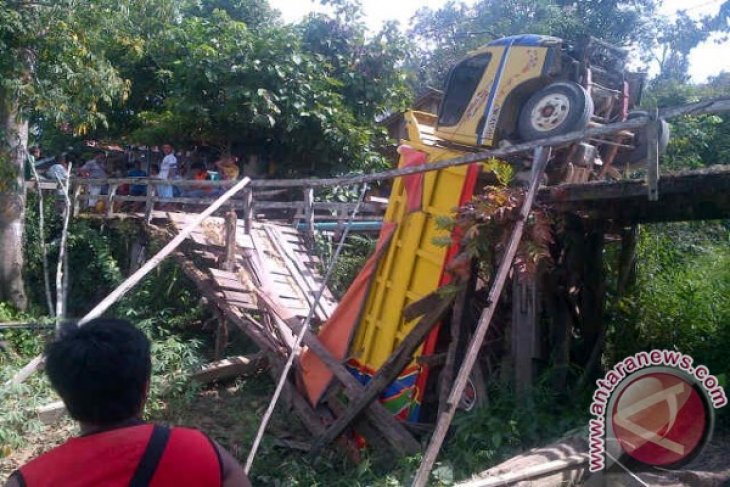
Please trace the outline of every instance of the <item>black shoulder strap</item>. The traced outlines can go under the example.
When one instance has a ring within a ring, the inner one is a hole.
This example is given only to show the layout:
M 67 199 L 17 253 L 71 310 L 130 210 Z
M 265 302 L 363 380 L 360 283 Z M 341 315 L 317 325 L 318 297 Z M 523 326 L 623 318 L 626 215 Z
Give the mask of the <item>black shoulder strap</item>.
M 171 432 L 169 428 L 159 425 L 155 425 L 150 439 L 130 483 L 130 487 L 147 487 L 149 484 L 157 468 L 169 439 Z

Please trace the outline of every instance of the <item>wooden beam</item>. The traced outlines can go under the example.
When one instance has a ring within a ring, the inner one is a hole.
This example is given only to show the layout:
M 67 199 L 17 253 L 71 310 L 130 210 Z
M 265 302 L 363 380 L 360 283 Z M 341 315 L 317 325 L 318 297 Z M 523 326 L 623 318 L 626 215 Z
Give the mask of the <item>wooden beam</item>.
M 314 243 L 314 212 L 313 208 L 314 200 L 314 195 L 313 188 L 304 188 L 304 221 L 306 229 L 306 234 L 310 244 Z
M 538 195 L 538 201 L 560 212 L 575 213 L 593 220 L 611 220 L 622 226 L 626 226 L 638 223 L 719 219 L 730 217 L 730 165 L 721 165 L 695 170 L 684 171 L 673 174 L 663 174 L 658 182 L 658 193 L 662 195 L 660 201 L 650 201 L 647 197 L 647 186 L 643 179 L 592 182 L 583 184 L 569 184 L 543 188 Z
M 472 480 L 457 484 L 458 487 L 503 487 L 517 484 L 519 482 L 543 477 L 552 473 L 577 469 L 582 467 L 588 463 L 588 454 L 580 454 L 557 460 L 550 461 L 537 465 L 525 468 L 519 471 L 486 478 Z M 562 485 L 563 481 L 551 481 L 549 484 L 543 484 L 531 482 L 529 484 L 536 487 L 539 485 L 544 487 Z
M 440 294 L 440 290 L 436 290 L 435 292 L 430 293 L 422 298 L 410 304 L 404 309 L 403 314 L 405 322 L 408 322 L 427 313 L 441 303 L 445 298 Z
M 394 417 L 391 413 L 380 404 L 376 402 L 370 404 L 365 413 L 372 425 L 379 430 L 391 446 L 400 454 L 410 455 L 420 450 L 420 445 Z M 363 389 L 362 385 L 319 340 L 313 333 L 307 331 L 304 336 L 303 343 L 331 370 L 334 375 L 344 386 L 344 392 L 350 400 L 354 400 Z M 254 289 L 258 296 L 271 312 L 278 317 L 296 334 L 301 330 L 302 324 L 295 316 L 279 303 L 277 299 L 265 293 L 259 289 Z
M 454 300 L 453 294 L 448 297 L 444 297 L 432 310 L 421 319 L 372 378 L 361 392 L 350 403 L 346 411 L 336 419 L 322 436 L 316 439 L 313 445 L 311 454 L 315 455 L 325 446 L 336 439 L 359 414 L 378 397 L 387 386 L 396 378 L 412 359 L 413 354 L 433 328 L 441 319 Z
M 256 375 L 268 367 L 268 360 L 264 352 L 259 352 L 253 355 L 243 356 L 231 357 L 204 365 L 201 370 L 192 374 L 191 378 L 197 382 L 205 384 L 215 382 L 229 380 L 241 376 L 249 376 Z
M 235 269 L 236 263 L 236 254 L 237 244 L 236 240 L 237 222 L 237 215 L 234 209 L 230 209 L 225 216 L 225 256 L 223 264 L 223 268 L 227 271 L 231 272 Z
M 466 386 L 470 374 L 475 363 L 499 301 L 502 291 L 523 234 L 525 223 L 531 210 L 537 190 L 544 173 L 550 154 L 550 148 L 536 148 L 533 162 L 533 171 L 529 188 L 526 194 L 516 222 L 493 280 L 487 300 L 488 304 L 482 313 L 473 336 L 470 342 L 463 362 L 450 393 L 445 409 L 439 416 L 435 430 L 413 482 L 413 487 L 424 487 L 428 481 L 430 473 L 440 450 L 456 411 L 457 406 Z
M 254 206 L 253 208 L 253 191 L 249 188 L 245 188 L 243 195 L 243 210 L 244 230 L 245 234 L 251 235 Z
M 534 359 L 537 355 L 539 343 L 538 338 L 539 306 L 537 274 L 519 277 L 513 272 L 512 294 L 511 349 L 515 390 L 520 394 L 524 394 L 532 388 L 535 377 Z
M 456 358 L 457 352 L 461 345 L 462 339 L 462 328 L 464 328 L 464 314 L 466 305 L 474 279 L 469 279 L 469 284 L 463 287 L 456 296 L 449 329 L 450 333 L 450 340 L 446 354 L 446 359 L 439 378 L 438 391 L 439 398 L 438 413 L 445 411 L 448 395 L 454 378 L 454 374 L 456 367 Z

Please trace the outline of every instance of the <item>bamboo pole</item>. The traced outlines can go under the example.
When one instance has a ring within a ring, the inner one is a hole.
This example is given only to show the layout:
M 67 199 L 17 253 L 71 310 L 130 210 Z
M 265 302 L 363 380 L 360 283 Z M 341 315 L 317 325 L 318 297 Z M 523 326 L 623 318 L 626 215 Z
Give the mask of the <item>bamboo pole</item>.
M 100 316 L 110 307 L 137 284 L 151 271 L 155 268 L 181 244 L 203 221 L 217 210 L 234 195 L 250 183 L 250 179 L 245 177 L 221 196 L 205 210 L 199 214 L 166 245 L 154 256 L 123 282 L 79 321 L 79 325 L 83 325 L 89 321 Z M 8 382 L 15 384 L 22 382 L 36 370 L 42 361 L 42 355 L 38 355 Z
M 50 286 L 50 278 L 48 258 L 47 248 L 45 240 L 44 198 L 40 179 L 34 164 L 31 163 L 30 166 L 37 188 L 39 208 L 39 240 L 42 257 L 42 262 L 44 282 L 44 287 L 47 304 L 50 316 L 54 316 L 54 310 Z
M 68 258 L 66 250 L 68 238 L 68 229 L 71 215 L 73 211 L 72 204 L 69 195 L 70 187 L 70 183 L 67 179 L 65 182 L 61 182 L 65 205 L 63 215 L 63 223 L 58 259 L 56 275 L 56 335 L 59 334 L 61 325 L 66 313 L 66 302 L 68 282 Z M 71 173 L 73 164 L 69 163 L 68 172 Z
M 529 188 L 523 202 L 520 213 L 503 255 L 488 296 L 488 305 L 482 313 L 453 386 L 451 390 L 444 409 L 439 415 L 436 427 L 420 466 L 413 481 L 413 487 L 425 487 L 431 471 L 445 438 L 456 411 L 457 406 L 466 386 L 469 376 L 476 361 L 510 270 L 522 236 L 525 224 L 531 210 L 539 184 L 542 179 L 550 154 L 550 148 L 536 148 L 533 163 L 532 177 Z

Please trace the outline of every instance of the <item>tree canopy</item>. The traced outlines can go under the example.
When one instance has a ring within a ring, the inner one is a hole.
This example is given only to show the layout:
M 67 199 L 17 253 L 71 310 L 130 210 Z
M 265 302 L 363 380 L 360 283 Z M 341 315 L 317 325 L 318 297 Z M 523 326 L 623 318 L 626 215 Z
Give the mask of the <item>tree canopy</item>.
M 389 111 L 405 108 L 410 92 L 400 65 L 407 51 L 407 42 L 395 25 L 388 24 L 379 32 L 368 36 L 361 11 L 344 1 L 332 14 L 312 14 L 297 25 L 285 25 L 266 2 L 223 0 L 189 1 L 172 4 L 150 0 L 126 14 L 128 21 L 118 23 L 114 38 L 108 40 L 107 51 L 122 78 L 129 80 L 131 90 L 128 99 L 115 101 L 110 108 L 109 126 L 98 130 L 94 136 L 154 145 L 169 140 L 183 146 L 209 146 L 216 151 L 249 154 L 263 153 L 277 162 L 283 173 L 319 174 L 380 167 L 386 162 L 376 149 L 384 142 L 384 132 L 374 121 Z M 154 8 L 164 10 L 155 16 Z

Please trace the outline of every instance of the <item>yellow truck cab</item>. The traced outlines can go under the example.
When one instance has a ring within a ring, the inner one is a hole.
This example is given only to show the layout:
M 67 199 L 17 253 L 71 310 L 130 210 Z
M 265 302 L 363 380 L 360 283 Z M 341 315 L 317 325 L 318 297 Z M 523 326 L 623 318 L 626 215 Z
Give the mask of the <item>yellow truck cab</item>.
M 627 52 L 594 38 L 585 37 L 571 43 L 551 36 L 527 34 L 497 39 L 472 52 L 452 68 L 447 80 L 443 99 L 440 106 L 434 134 L 446 144 L 469 150 L 540 139 L 584 129 L 592 124 L 601 124 L 622 121 L 632 116 L 631 110 L 639 103 L 645 75 L 625 70 Z M 584 167 L 602 166 L 604 162 L 622 164 L 639 162 L 646 150 L 618 152 L 617 148 L 632 144 L 641 145 L 641 140 L 632 140 L 636 134 L 628 133 L 580 147 L 574 154 L 579 160 L 565 162 Z

